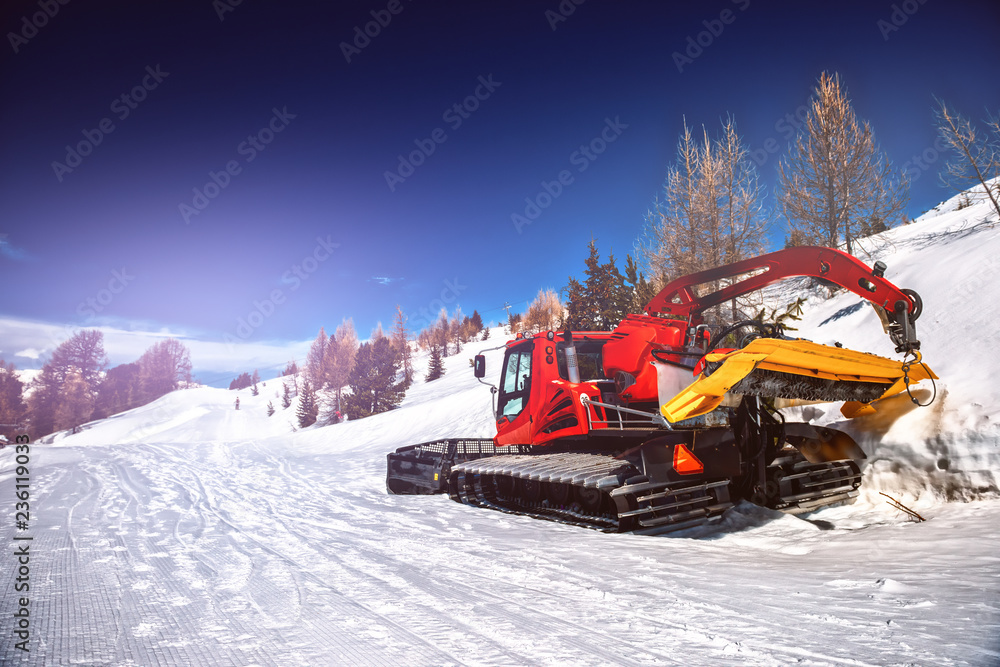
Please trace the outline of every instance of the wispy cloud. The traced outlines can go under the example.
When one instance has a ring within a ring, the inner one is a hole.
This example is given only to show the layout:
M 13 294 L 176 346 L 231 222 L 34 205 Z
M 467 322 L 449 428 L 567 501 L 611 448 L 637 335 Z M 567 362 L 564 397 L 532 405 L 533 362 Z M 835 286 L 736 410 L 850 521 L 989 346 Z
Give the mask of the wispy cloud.
M 396 277 L 378 276 L 373 276 L 368 281 L 375 282 L 382 285 L 388 285 L 403 280 L 403 277 L 394 278 Z
M 0 233 L 0 256 L 17 261 L 29 259 L 29 256 L 27 252 L 21 248 L 13 246 L 7 239 L 7 234 Z

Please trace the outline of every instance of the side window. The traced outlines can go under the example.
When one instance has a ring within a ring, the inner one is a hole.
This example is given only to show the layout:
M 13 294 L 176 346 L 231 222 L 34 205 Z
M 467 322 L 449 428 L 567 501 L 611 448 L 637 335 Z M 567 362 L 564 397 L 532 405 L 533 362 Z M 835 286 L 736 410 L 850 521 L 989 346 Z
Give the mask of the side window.
M 527 403 L 530 392 L 531 362 L 532 349 L 530 346 L 513 351 L 508 355 L 504 369 L 498 406 L 500 415 L 504 416 L 513 417 L 521 413 Z
M 582 382 L 607 380 L 604 371 L 602 350 L 605 341 L 591 341 L 580 341 L 575 344 L 581 380 Z M 558 342 L 556 346 L 556 356 L 558 372 L 562 379 L 567 380 L 568 376 L 565 353 L 566 343 Z

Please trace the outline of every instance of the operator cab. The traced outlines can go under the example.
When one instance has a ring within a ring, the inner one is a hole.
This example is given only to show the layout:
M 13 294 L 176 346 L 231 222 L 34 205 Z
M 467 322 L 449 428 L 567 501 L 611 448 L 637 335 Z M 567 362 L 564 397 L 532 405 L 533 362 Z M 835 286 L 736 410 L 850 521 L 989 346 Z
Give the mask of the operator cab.
M 507 349 L 505 355 L 500 384 L 496 417 L 498 421 L 505 417 L 511 421 L 523 411 L 528 404 L 531 385 L 533 342 L 529 340 Z

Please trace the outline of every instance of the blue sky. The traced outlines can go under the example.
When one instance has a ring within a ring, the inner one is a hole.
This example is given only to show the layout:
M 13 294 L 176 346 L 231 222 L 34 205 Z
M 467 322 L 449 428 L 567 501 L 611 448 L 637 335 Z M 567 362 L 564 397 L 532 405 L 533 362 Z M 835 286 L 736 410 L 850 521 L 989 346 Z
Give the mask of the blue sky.
M 914 174 L 909 212 L 913 217 L 951 195 L 937 180 L 943 157 L 917 167 L 913 156 L 934 157 L 933 96 L 976 118 L 1000 108 L 994 65 L 1000 60 L 1000 10 L 994 2 L 812 3 L 745 0 L 694 3 L 559 1 L 485 3 L 375 2 L 228 2 L 68 3 L 47 17 L 37 1 L 5 3 L 2 17 L 0 135 L 0 321 L 33 321 L 46 330 L 100 325 L 132 333 L 176 334 L 219 353 L 192 359 L 202 378 L 215 383 L 254 364 L 275 364 L 301 350 L 302 342 L 352 316 L 362 338 L 380 321 L 388 327 L 398 303 L 416 326 L 442 305 L 499 319 L 506 301 L 521 310 L 540 288 L 564 286 L 569 275 L 580 275 L 590 237 L 621 259 L 631 250 L 672 159 L 683 122 L 715 130 L 729 113 L 761 161 L 760 173 L 770 186 L 795 118 L 822 70 L 839 72 L 860 117 L 869 120 L 891 161 Z M 0 355 L 23 368 L 38 366 L 53 346 L 49 336 L 26 355 L 24 336 L 0 325 Z M 137 356 L 108 347 L 114 363 Z M 512 214 L 538 216 L 518 229 Z

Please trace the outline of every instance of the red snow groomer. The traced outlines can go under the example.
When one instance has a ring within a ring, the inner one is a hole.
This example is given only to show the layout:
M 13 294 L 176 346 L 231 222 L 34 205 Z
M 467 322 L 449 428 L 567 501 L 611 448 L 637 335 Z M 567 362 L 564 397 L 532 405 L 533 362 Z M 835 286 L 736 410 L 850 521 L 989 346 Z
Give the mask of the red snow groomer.
M 447 492 L 459 502 L 615 532 L 664 533 L 713 521 L 740 499 L 786 512 L 803 512 L 855 498 L 861 479 L 859 463 L 866 455 L 848 434 L 830 428 L 785 420 L 778 410 L 798 403 L 844 401 L 841 411 L 848 418 L 874 412 L 873 402 L 906 391 L 912 383 L 937 377 L 922 363 L 914 324 L 922 309 L 919 295 L 886 281 L 881 261 L 871 269 L 849 254 L 830 248 L 796 247 L 680 278 L 667 285 L 639 315 L 628 315 L 612 332 L 546 332 L 507 341 L 495 407 L 497 434 L 493 439 L 454 438 L 408 446 L 388 455 L 387 490 L 396 494 Z M 840 285 L 872 303 L 903 361 L 785 336 L 781 325 L 742 319 L 726 325 L 706 325 L 705 311 L 783 279 L 805 275 Z M 475 357 L 475 377 L 485 377 L 485 357 Z

